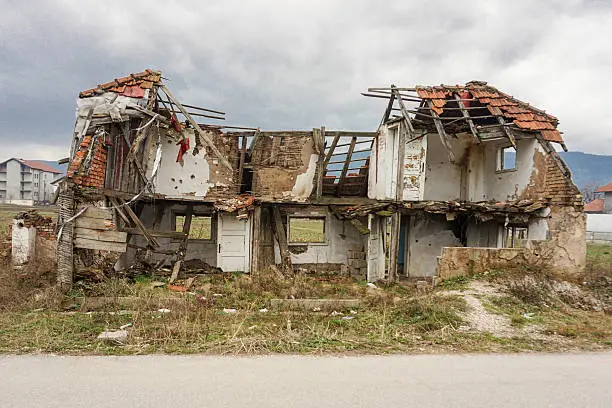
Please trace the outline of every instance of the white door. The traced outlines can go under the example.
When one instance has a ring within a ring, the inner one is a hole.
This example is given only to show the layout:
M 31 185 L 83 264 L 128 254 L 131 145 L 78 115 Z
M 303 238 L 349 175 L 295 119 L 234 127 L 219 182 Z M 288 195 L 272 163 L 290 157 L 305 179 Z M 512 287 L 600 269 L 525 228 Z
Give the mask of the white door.
M 250 234 L 251 222 L 250 218 L 246 219 L 237 219 L 235 215 L 231 214 L 224 214 L 220 213 L 218 217 L 217 251 L 218 251 L 217 265 L 225 272 L 236 272 L 234 271 L 246 272 L 250 272 Z
M 368 219 L 368 227 L 370 231 L 368 239 L 368 247 L 367 282 L 375 282 L 384 279 L 385 275 L 385 256 L 383 234 L 384 236 L 384 225 L 383 218 L 374 214 L 369 214 Z

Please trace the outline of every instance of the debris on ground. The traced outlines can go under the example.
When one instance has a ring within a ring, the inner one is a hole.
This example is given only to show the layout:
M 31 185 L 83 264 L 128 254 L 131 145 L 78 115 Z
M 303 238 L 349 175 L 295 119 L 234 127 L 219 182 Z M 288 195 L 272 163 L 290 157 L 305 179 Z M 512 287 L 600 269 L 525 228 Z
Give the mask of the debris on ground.
M 104 331 L 98 335 L 97 339 L 103 341 L 108 342 L 114 344 L 123 344 L 127 341 L 129 334 L 128 330 L 124 330 L 120 330 L 112 331 Z
M 157 310 L 158 312 L 163 313 L 169 313 L 172 311 L 169 309 L 165 308 L 161 308 Z
M 223 312 L 227 314 L 232 314 L 237 313 L 237 310 L 232 308 L 225 308 L 224 307 Z

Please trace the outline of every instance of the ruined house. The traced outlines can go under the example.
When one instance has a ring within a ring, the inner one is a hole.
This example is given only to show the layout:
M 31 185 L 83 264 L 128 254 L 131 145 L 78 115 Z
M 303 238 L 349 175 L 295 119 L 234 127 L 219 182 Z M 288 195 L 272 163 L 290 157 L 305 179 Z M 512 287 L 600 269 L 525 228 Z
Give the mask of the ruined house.
M 257 272 L 273 266 L 285 273 L 296 271 L 345 273 L 373 280 L 449 276 L 458 271 L 466 273 L 516 260 L 549 264 L 568 273 L 580 272 L 585 260 L 585 224 L 581 198 L 567 167 L 556 152 L 553 144 L 565 146 L 555 118 L 480 81 L 460 86 L 401 88 L 371 88 L 366 95 L 388 100 L 382 121 L 375 132 L 358 132 L 320 128 L 304 131 L 267 131 L 209 123 L 224 118 L 223 112 L 180 103 L 172 94 L 158 71 L 146 70 L 81 92 L 77 101 L 77 116 L 68 171 L 59 194 L 58 260 L 61 285 L 70 285 L 74 268 L 86 267 L 93 254 L 111 254 L 115 269 L 125 269 L 139 263 L 171 267 L 174 278 L 189 263 L 225 271 Z

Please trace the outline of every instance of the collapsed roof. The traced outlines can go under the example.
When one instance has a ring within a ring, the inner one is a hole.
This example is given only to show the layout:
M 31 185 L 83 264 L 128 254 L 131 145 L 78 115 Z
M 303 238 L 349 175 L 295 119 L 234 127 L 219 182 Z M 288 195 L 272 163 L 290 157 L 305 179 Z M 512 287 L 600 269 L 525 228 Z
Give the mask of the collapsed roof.
M 472 132 L 477 141 L 482 140 L 485 132 L 492 130 L 501 130 L 507 134 L 512 144 L 514 144 L 514 138 L 511 133 L 511 129 L 532 133 L 546 141 L 558 143 L 566 150 L 565 143 L 557 127 L 558 119 L 542 110 L 515 98 L 482 81 L 472 81 L 462 85 L 418 86 L 411 88 L 400 88 L 393 86 L 389 88 L 369 88 L 367 93 L 363 93 L 364 96 L 386 98 L 390 100 L 384 121 L 390 119 L 392 111 L 400 111 L 405 116 L 410 115 L 415 127 L 433 125 L 438 130 L 444 130 L 450 133 L 458 133 L 462 131 Z M 393 107 L 396 100 L 400 107 Z

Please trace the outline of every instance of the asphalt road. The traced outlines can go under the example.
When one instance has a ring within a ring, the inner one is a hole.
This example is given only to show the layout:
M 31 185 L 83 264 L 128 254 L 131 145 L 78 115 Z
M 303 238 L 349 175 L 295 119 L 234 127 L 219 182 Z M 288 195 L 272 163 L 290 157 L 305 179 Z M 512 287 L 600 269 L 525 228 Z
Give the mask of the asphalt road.
M 556 407 L 612 407 L 612 353 L 604 354 L 538 355 L 433 355 L 366 357 L 306 357 L 292 356 L 244 357 L 170 356 L 109 357 L 7 356 L 0 357 L 0 407 L 148 407 L 387 407 L 454 407 Z

